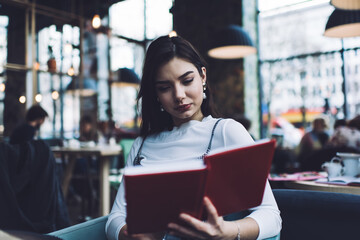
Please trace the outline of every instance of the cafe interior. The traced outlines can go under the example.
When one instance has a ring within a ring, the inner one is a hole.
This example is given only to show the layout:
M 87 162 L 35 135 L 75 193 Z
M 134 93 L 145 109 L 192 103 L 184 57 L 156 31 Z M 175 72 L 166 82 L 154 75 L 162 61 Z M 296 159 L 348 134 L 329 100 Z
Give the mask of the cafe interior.
M 360 213 L 360 0 L 195 0 L 0 0 L 0 153 L 1 157 L 0 190 L 0 239 L 47 239 L 53 237 L 57 239 L 106 239 L 105 225 L 121 182 L 128 154 L 141 126 L 141 104 L 137 100 L 146 50 L 151 42 L 162 35 L 180 36 L 191 42 L 207 62 L 207 83 L 211 86 L 215 107 L 223 118 L 231 118 L 243 124 L 254 140 L 275 139 L 276 145 L 268 178 L 282 216 L 282 231 L 274 239 L 357 239 Z M 47 115 L 43 123 L 37 126 L 35 139 L 27 145 L 10 143 L 14 130 L 28 119 L 28 111 L 33 105 L 42 107 Z

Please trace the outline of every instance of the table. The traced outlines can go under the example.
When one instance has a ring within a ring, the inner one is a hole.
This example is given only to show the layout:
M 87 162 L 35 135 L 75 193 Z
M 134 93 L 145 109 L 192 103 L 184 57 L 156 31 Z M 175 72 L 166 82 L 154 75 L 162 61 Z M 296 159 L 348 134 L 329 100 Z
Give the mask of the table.
M 335 192 L 340 193 L 344 193 L 360 195 L 360 187 L 352 186 L 337 185 L 324 183 L 317 183 L 313 181 L 286 181 L 288 182 L 284 182 L 285 187 L 293 189 L 311 190 L 318 191 Z
M 99 211 L 100 217 L 109 214 L 110 210 L 110 185 L 109 181 L 110 161 L 111 157 L 117 156 L 122 153 L 122 149 L 120 145 L 103 145 L 105 146 L 85 147 L 52 147 L 51 149 L 54 154 L 60 154 L 64 156 L 67 156 L 69 161 L 66 167 L 64 172 L 64 176 L 62 184 L 62 188 L 64 196 L 66 197 L 68 189 L 73 172 L 75 164 L 77 158 L 89 156 L 96 156 L 99 160 L 99 188 L 100 202 Z

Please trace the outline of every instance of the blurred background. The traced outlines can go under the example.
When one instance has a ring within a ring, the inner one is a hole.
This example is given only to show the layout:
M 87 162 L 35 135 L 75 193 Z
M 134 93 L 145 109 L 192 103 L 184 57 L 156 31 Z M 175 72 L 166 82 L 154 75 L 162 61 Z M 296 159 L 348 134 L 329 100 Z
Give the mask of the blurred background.
M 49 120 L 42 126 L 40 134 L 42 138 L 70 139 L 79 136 L 79 120 L 84 113 L 92 115 L 95 124 L 115 126 L 119 134 L 136 134 L 140 118 L 135 101 L 139 82 L 121 78 L 121 71 L 128 68 L 140 78 L 145 50 L 150 41 L 161 35 L 168 34 L 173 30 L 194 44 L 209 62 L 209 82 L 213 86 L 217 107 L 224 116 L 231 117 L 242 114 L 251 120 L 250 132 L 257 138 L 276 136 L 282 138 L 282 144 L 290 148 L 296 147 L 305 131 L 309 129 L 314 118 L 324 114 L 330 127 L 336 119 L 353 117 L 360 111 L 359 76 L 359 37 L 331 38 L 324 36 L 325 25 L 334 8 L 329 1 L 320 0 L 304 1 L 258 0 L 193 1 L 179 0 L 73 1 L 28 1 L 12 0 L 1 1 L 0 14 L 0 112 L 0 131 L 2 138 L 6 139 L 25 114 L 25 110 L 35 103 L 40 103 L 49 114 Z M 237 24 L 246 30 L 258 52 L 240 59 L 211 59 L 207 53 L 213 37 L 218 30 L 230 24 Z
M 162 35 L 177 34 L 188 40 L 197 48 L 208 64 L 208 83 L 212 88 L 217 109 L 223 117 L 234 118 L 246 127 L 254 139 L 273 138 L 277 140 L 277 148 L 274 156 L 272 173 L 321 170 L 321 163 L 330 159 L 340 148 L 333 148 L 315 156 L 309 154 L 327 147 L 352 147 L 341 151 L 360 152 L 360 112 L 360 4 L 354 9 L 346 9 L 346 2 L 360 2 L 353 1 L 304 0 L 105 0 L 0 0 L 0 140 L 8 142 L 13 130 L 23 122 L 27 111 L 31 106 L 40 104 L 49 115 L 39 129 L 37 138 L 44 139 L 51 147 L 75 145 L 84 142 L 82 146 L 93 147 L 101 144 L 122 145 L 120 160 L 111 162 L 111 174 L 119 174 L 119 169 L 123 168 L 132 140 L 137 137 L 142 118 L 136 102 L 146 49 L 151 41 Z M 84 182 L 76 182 L 76 177 L 70 185 L 67 203 L 70 208 L 74 206 L 72 219 L 75 223 L 80 214 L 82 222 L 88 217 L 94 217 L 98 206 L 97 197 L 87 212 L 83 203 L 82 210 L 75 204 L 84 189 Z M 335 129 L 343 120 L 342 126 L 349 126 L 355 137 L 344 144 Z M 228 56 L 210 51 L 224 45 L 233 45 L 239 48 L 239 55 Z M 98 173 L 97 158 L 82 158 L 82 164 L 92 163 L 85 167 Z M 85 165 L 75 166 L 75 173 L 83 174 L 82 178 L 89 182 L 88 172 L 84 173 Z M 92 191 L 98 187 L 96 183 L 82 198 L 88 200 L 93 198 Z M 60 165 L 69 160 L 57 155 L 56 160 Z M 114 195 L 121 179 L 112 182 Z M 335 3 L 345 4 L 345 8 L 335 7 Z

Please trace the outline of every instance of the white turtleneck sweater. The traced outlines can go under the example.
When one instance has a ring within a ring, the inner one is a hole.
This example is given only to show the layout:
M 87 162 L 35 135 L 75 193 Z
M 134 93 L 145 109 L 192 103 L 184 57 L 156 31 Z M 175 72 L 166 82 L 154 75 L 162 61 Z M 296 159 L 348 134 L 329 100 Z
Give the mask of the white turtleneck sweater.
M 164 164 L 176 161 L 185 161 L 199 159 L 206 152 L 211 136 L 212 130 L 217 119 L 207 116 L 202 121 L 192 120 L 183 124 L 179 127 L 175 127 L 170 131 L 166 131 L 147 137 L 143 145 L 141 152 L 141 165 L 145 167 L 147 166 Z M 269 184 L 267 183 L 264 194 L 262 204 L 257 207 L 250 209 L 252 211 L 249 217 L 253 218 L 259 226 L 260 230 L 258 239 L 268 238 L 277 235 L 281 229 L 281 216 Z M 249 134 L 241 124 L 231 119 L 224 119 L 220 121 L 215 130 L 211 150 L 232 146 L 240 146 L 252 144 L 253 140 Z M 106 232 L 109 240 L 117 240 L 121 229 L 126 223 L 126 202 L 124 194 L 124 184 L 121 184 L 119 189 L 111 212 L 106 225 Z M 133 166 L 133 162 L 137 154 L 143 139 L 140 137 L 135 140 L 126 162 L 126 166 Z

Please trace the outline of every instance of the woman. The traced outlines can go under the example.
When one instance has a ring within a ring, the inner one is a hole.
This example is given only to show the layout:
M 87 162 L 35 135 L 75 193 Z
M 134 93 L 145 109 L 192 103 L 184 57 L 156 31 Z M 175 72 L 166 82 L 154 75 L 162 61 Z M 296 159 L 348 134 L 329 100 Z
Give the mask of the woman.
M 337 128 L 331 137 L 328 144 L 328 147 L 336 147 L 340 148 L 341 147 L 345 149 L 343 150 L 358 152 L 360 151 L 360 114 L 349 121 L 345 126 L 341 126 Z
M 298 147 L 298 162 L 305 165 L 308 160 L 309 162 L 309 158 L 315 151 L 323 149 L 327 143 L 329 139 L 329 136 L 327 132 L 326 133 L 327 125 L 325 119 L 321 117 L 320 117 L 313 119 L 312 126 L 313 126 L 311 131 L 306 133 L 302 138 Z
M 159 164 L 164 164 L 175 161 L 185 161 L 199 159 L 213 149 L 234 145 L 246 145 L 254 141 L 241 124 L 231 119 L 217 119 L 212 117 L 211 97 L 209 88 L 206 83 L 206 73 L 205 62 L 189 42 L 179 37 L 163 36 L 152 42 L 148 49 L 145 60 L 140 90 L 138 98 L 142 100 L 142 124 L 139 138 L 135 140 L 127 161 L 127 165 L 138 165 L 147 166 Z M 281 226 L 281 220 L 277 206 L 270 187 L 267 183 L 262 204 L 252 209 L 252 213 L 244 219 L 235 221 L 225 221 L 217 213 L 215 208 L 209 199 L 205 198 L 204 202 L 208 213 L 208 221 L 200 221 L 186 214 L 180 214 L 180 219 L 186 224 L 180 225 L 170 222 L 168 234 L 186 238 L 197 239 L 251 239 L 271 237 L 279 233 Z M 123 183 L 120 188 L 106 226 L 108 239 L 160 239 L 164 238 L 164 233 L 128 235 L 126 229 L 126 202 L 124 196 L 124 188 Z

